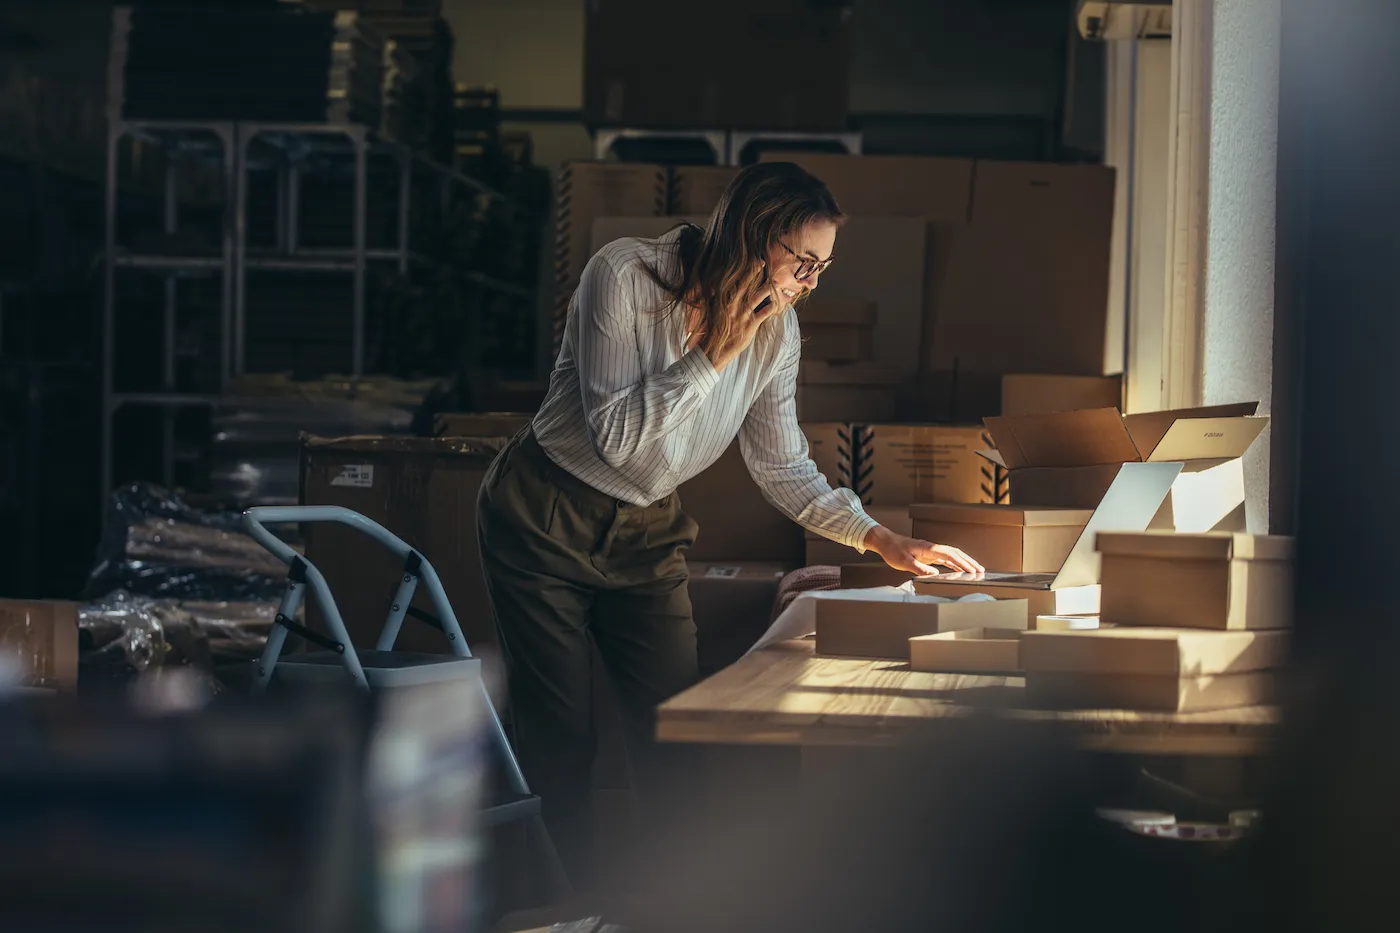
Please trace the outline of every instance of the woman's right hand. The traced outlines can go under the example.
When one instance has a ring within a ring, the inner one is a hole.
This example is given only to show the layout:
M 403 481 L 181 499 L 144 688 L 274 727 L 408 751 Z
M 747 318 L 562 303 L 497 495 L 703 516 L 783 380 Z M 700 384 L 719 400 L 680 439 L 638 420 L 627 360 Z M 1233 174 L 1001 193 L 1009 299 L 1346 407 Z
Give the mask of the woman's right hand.
M 723 370 L 727 364 L 739 355 L 751 344 L 759 329 L 770 317 L 783 311 L 785 306 L 775 298 L 772 289 L 765 284 L 748 290 L 731 304 L 725 312 L 727 327 L 710 329 L 700 339 L 697 346 L 706 356 L 717 371 Z

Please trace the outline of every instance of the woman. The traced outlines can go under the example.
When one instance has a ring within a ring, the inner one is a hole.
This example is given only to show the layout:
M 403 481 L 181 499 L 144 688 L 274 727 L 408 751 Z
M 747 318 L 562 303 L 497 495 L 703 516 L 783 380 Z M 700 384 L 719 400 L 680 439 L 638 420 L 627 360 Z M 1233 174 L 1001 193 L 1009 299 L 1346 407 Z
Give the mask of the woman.
M 958 549 L 905 537 L 875 523 L 850 489 L 832 489 L 812 461 L 796 417 L 795 392 L 801 345 L 796 304 L 819 284 L 844 217 L 825 184 L 792 163 L 761 163 L 739 172 L 703 230 L 686 224 L 655 240 L 623 239 L 607 245 L 587 264 L 575 295 L 547 397 L 531 426 L 511 441 L 490 469 L 479 500 L 481 552 L 499 633 L 511 669 L 510 692 L 519 756 L 567 862 L 586 859 L 573 845 L 586 834 L 592 757 L 592 645 L 596 645 L 620 697 L 630 734 L 632 758 L 643 788 L 664 763 L 658 748 L 648 746 L 655 706 L 696 680 L 696 646 L 683 552 L 694 542 L 698 524 L 683 511 L 675 489 L 718 459 L 737 435 L 750 472 L 771 503 L 806 529 L 861 551 L 873 550 L 895 569 L 930 574 L 934 564 L 971 572 L 982 568 Z

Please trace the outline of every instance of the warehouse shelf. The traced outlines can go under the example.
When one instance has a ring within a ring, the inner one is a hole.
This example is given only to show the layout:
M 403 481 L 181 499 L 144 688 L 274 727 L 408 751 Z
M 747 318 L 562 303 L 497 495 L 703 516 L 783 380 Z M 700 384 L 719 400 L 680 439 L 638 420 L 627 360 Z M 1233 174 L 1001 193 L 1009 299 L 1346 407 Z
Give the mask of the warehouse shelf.
M 294 254 L 260 253 L 249 252 L 245 267 L 252 271 L 283 271 L 344 272 L 353 271 L 355 259 L 352 251 L 341 249 L 303 249 Z M 457 269 L 451 265 L 411 251 L 405 256 L 400 250 L 377 248 L 364 250 L 366 260 L 373 263 L 406 263 L 408 268 L 436 269 L 491 290 L 522 299 L 533 300 L 537 295 L 535 290 L 522 285 L 510 283 L 476 271 Z M 222 271 L 223 263 L 218 256 L 190 256 L 143 254 L 118 254 L 113 261 L 120 268 L 130 268 L 170 274 L 213 274 Z
M 155 406 L 163 419 L 165 478 L 170 481 L 178 451 L 172 424 L 176 409 L 212 406 L 220 396 L 176 392 L 176 360 L 186 356 L 177 350 L 175 281 L 196 277 L 218 277 L 218 386 L 226 392 L 231 380 L 247 371 L 247 316 L 248 274 L 255 272 L 321 272 L 352 275 L 349 316 L 351 336 L 347 369 L 353 379 L 366 374 L 366 307 L 370 268 L 392 265 L 399 274 L 438 273 L 521 304 L 534 300 L 536 290 L 410 249 L 413 211 L 428 204 L 448 215 L 449 205 L 468 205 L 468 223 L 535 224 L 535 212 L 495 188 L 357 124 L 134 120 L 112 119 L 109 130 L 103 332 L 103 412 L 102 486 L 104 494 L 114 485 L 115 411 L 130 406 Z M 128 137 L 159 148 L 169 156 L 164 183 L 163 235 L 174 238 L 180 231 L 176 165 L 219 164 L 225 204 L 218 246 L 206 253 L 123 248 L 117 241 L 118 193 L 127 196 L 119 170 L 120 144 Z M 120 393 L 116 391 L 114 347 L 117 330 L 117 269 L 139 270 L 165 276 L 163 367 L 159 392 Z M 307 177 L 333 177 L 336 171 L 351 175 L 350 247 L 314 248 L 301 243 L 302 183 Z M 393 199 L 391 246 L 369 246 L 368 225 L 371 159 L 391 158 L 388 175 L 397 177 L 396 188 L 385 189 Z M 263 249 L 249 244 L 251 177 L 268 169 L 276 172 L 275 243 Z

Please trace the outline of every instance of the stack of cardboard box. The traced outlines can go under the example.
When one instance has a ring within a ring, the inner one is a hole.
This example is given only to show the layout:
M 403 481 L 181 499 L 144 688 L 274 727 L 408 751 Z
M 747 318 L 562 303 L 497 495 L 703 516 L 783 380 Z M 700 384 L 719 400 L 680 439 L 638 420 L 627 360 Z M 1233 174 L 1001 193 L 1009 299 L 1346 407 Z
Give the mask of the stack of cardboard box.
M 1113 531 L 1138 532 L 1153 528 L 1180 532 L 1243 531 L 1246 487 L 1242 458 L 1269 420 L 1252 416 L 1258 405 L 1251 404 L 1123 416 L 1114 408 L 1031 416 L 987 418 L 985 424 L 996 449 L 982 454 L 1007 469 L 1014 504 L 977 510 L 924 504 L 915 509 L 919 531 L 974 554 L 991 572 L 1053 574 L 1049 581 L 963 581 L 957 578 L 918 581 L 916 588 L 951 596 L 994 585 L 998 594 L 1030 599 L 1031 615 L 1060 615 L 1098 612 L 1099 559 L 1093 548 L 1094 534 Z
M 984 619 L 985 637 L 965 634 L 935 638 L 937 609 L 910 605 L 899 611 L 921 615 L 929 639 L 905 657 L 924 670 L 971 657 L 1010 656 L 1007 630 L 1036 628 L 1040 617 L 1101 617 L 1114 626 L 1192 626 L 1250 628 L 1280 625 L 1286 546 L 1241 534 L 1247 481 L 1241 458 L 1269 420 L 1253 416 L 1255 404 L 1125 416 L 1112 408 L 986 420 L 987 436 L 997 448 L 979 452 L 990 461 L 1008 467 L 1015 504 L 918 501 L 908 508 L 913 536 L 955 546 L 975 556 L 989 571 L 984 575 L 946 574 L 914 580 L 914 593 L 923 598 L 961 599 L 975 594 L 1024 607 L 1017 624 L 1009 624 L 990 607 L 965 610 Z M 1263 678 L 1228 680 L 1212 694 L 1198 682 L 1169 690 L 1163 681 L 1135 700 L 1129 691 L 1094 694 L 1076 679 L 1078 702 L 1089 696 L 1117 697 L 1119 705 L 1165 703 L 1169 694 L 1182 709 L 1232 703 Z M 845 612 L 868 615 L 868 625 L 851 629 L 857 642 L 827 639 L 847 653 L 884 652 L 911 623 L 890 619 L 890 609 L 874 604 L 842 606 Z M 869 586 L 898 580 L 843 566 L 842 586 Z M 1096 637 L 1060 620 L 1052 625 L 1068 644 Z M 1037 695 L 1064 693 L 1062 680 L 1051 676 Z M 1155 604 L 1165 581 L 1182 592 Z M 1237 664 L 1200 674 L 1241 673 Z
M 1277 672 L 1286 660 L 1292 599 L 1292 538 L 1227 533 L 1179 534 L 1170 531 L 1100 534 L 1096 543 L 1102 559 L 1102 619 L 1114 626 L 1095 631 L 1027 633 L 1021 644 L 1021 666 L 1026 671 L 1028 699 L 1038 705 L 1137 709 L 1170 712 L 1194 712 L 1267 703 L 1274 698 Z

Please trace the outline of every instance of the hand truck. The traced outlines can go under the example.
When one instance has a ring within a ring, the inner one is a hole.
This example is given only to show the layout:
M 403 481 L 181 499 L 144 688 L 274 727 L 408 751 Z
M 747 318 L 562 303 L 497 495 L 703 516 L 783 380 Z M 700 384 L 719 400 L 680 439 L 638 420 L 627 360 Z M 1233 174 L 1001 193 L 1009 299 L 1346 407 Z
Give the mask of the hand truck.
M 252 688 L 255 695 L 266 691 L 279 664 L 290 671 L 294 667 L 306 676 L 298 679 L 325 681 L 328 673 L 342 666 L 349 680 L 363 690 L 396 684 L 406 670 L 453 665 L 461 670 L 448 673 L 473 678 L 481 689 L 491 724 L 492 742 L 504 767 L 510 798 L 481 811 L 482 824 L 487 828 L 529 819 L 528 831 L 542 852 L 547 883 L 555 896 L 566 896 L 571 888 L 556 850 L 542 821 L 540 798 L 531 792 L 480 675 L 480 661 L 473 656 L 436 572 L 425 557 L 382 526 L 357 512 L 339 506 L 252 507 L 244 512 L 242 523 L 249 535 L 289 566 L 288 582 L 265 647 L 256 665 Z M 329 586 L 316 566 L 268 530 L 267 524 L 322 523 L 335 522 L 358 530 L 390 550 L 402 561 L 403 573 L 374 650 L 361 655 L 353 646 Z M 418 655 L 393 651 L 406 615 L 424 620 L 445 633 L 452 655 Z M 320 610 L 330 637 L 297 624 L 294 616 L 304 601 L 308 587 Z M 289 633 L 294 633 L 325 650 L 296 655 L 284 660 L 280 657 Z M 436 618 L 409 608 L 419 582 L 424 584 Z

